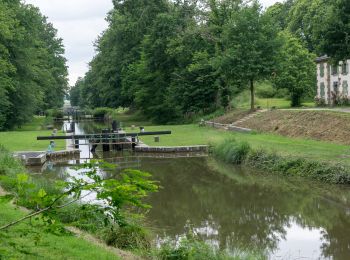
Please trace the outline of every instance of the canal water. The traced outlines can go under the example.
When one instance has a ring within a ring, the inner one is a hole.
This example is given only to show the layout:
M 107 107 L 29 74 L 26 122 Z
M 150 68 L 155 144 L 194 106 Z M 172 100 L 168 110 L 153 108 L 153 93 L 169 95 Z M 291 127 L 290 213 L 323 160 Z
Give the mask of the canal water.
M 159 181 L 162 187 L 159 192 L 151 195 L 148 199 L 148 203 L 152 205 L 152 209 L 146 214 L 146 219 L 156 235 L 156 242 L 160 243 L 166 239 L 178 240 L 190 230 L 197 233 L 199 237 L 214 247 L 234 251 L 256 251 L 270 259 L 350 259 L 350 187 L 327 185 L 299 178 L 294 178 L 228 166 L 209 157 L 157 158 L 147 158 L 129 154 L 125 155 L 111 153 L 105 154 L 99 151 L 98 156 L 112 162 L 117 162 L 120 166 L 136 168 L 149 172 L 153 175 L 153 179 Z M 59 178 L 63 176 L 63 171 L 73 175 L 77 174 L 67 165 L 80 162 L 74 161 L 59 163 L 42 168 L 42 174 L 50 178 Z M 80 133 L 90 132 L 94 130 L 83 124 L 76 126 Z M 84 156 L 90 155 L 86 148 L 82 147 Z

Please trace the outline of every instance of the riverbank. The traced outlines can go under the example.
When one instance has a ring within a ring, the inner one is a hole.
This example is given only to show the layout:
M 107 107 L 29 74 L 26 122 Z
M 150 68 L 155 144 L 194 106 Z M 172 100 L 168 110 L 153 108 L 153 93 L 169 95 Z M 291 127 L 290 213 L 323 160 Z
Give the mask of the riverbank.
M 229 256 L 224 252 L 218 252 L 205 243 L 200 241 L 194 236 L 190 236 L 182 241 L 180 246 L 181 253 L 173 242 L 164 244 L 159 250 L 155 247 L 149 230 L 140 224 L 140 216 L 125 211 L 123 215 L 129 220 L 122 225 L 106 221 L 106 215 L 95 205 L 75 203 L 61 209 L 54 211 L 54 215 L 41 214 L 34 218 L 25 220 L 5 231 L 0 231 L 0 238 L 4 238 L 4 242 L 0 239 L 0 255 L 9 258 L 35 258 L 56 259 L 60 257 L 71 259 L 139 259 L 143 257 L 151 259 L 168 259 L 172 256 L 176 256 L 180 259 L 186 259 L 190 256 L 195 259 L 264 259 L 258 255 L 247 253 L 243 256 Z M 15 160 L 6 150 L 0 148 L 0 185 L 7 190 L 1 190 L 0 199 L 0 227 L 16 220 L 37 210 L 38 201 L 43 196 L 48 198 L 60 192 L 52 180 L 47 179 L 43 176 L 32 176 L 25 174 L 26 171 L 19 161 Z M 121 200 L 125 199 L 125 194 L 118 192 Z M 114 248 L 107 247 L 96 241 L 101 241 Z M 133 251 L 120 251 L 117 247 Z
M 249 128 L 262 133 L 269 133 L 276 134 L 292 138 L 303 138 L 335 143 L 344 145 L 350 145 L 349 132 L 350 134 L 350 110 L 334 108 L 336 109 L 313 109 L 295 110 L 291 109 L 285 110 L 271 110 L 257 114 L 257 115 L 237 123 L 236 126 L 245 128 Z M 235 118 L 228 115 L 228 121 L 236 122 Z
M 262 149 L 253 149 L 247 142 L 237 141 L 234 139 L 229 139 L 214 146 L 213 153 L 215 157 L 227 163 L 235 165 L 244 165 L 258 170 L 290 176 L 299 176 L 324 182 L 324 183 L 337 184 L 343 184 L 350 185 L 350 168 L 339 164 L 331 164 L 324 162 L 314 161 L 303 158 L 292 158 L 279 155 L 275 153 L 272 153 Z
M 307 139 L 286 137 L 274 134 L 252 133 L 244 133 L 232 132 L 200 126 L 193 124 L 191 125 L 177 125 L 149 126 L 145 127 L 145 131 L 150 131 L 171 130 L 173 134 L 165 136 L 160 136 L 160 142 L 154 142 L 154 138 L 149 136 L 142 137 L 141 140 L 146 144 L 152 146 L 176 146 L 199 145 L 215 145 L 227 139 L 234 138 L 237 140 L 248 142 L 254 149 L 258 149 L 262 148 L 270 152 L 276 153 L 282 156 L 297 158 L 303 158 L 316 161 L 335 163 L 340 163 L 347 166 L 350 166 L 350 150 L 349 146 Z M 136 132 L 130 128 L 126 128 L 127 132 Z
M 40 259 L 38 258 L 48 259 L 123 259 L 114 253 L 107 250 L 92 243 L 79 238 L 68 232 L 58 235 L 49 232 L 47 227 L 40 221 L 33 219 L 29 222 L 24 222 L 11 228 L 10 232 L 0 232 L 0 259 Z M 11 200 L 11 196 L 0 196 L 0 226 L 15 220 L 26 215 L 26 212 L 12 204 Z

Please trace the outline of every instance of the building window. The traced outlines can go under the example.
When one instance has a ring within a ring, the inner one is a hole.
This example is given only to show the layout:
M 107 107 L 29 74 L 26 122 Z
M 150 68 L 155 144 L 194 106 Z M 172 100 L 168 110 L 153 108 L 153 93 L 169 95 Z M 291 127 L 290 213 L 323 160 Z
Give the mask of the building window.
M 324 63 L 321 63 L 320 66 L 320 77 L 324 77 Z
M 347 62 L 343 62 L 342 67 L 342 73 L 343 75 L 347 75 L 348 73 L 348 66 Z
M 331 67 L 332 75 L 337 75 L 338 73 L 338 65 L 332 65 Z
M 324 98 L 325 96 L 325 85 L 322 81 L 322 83 L 320 83 L 320 94 L 321 98 Z
M 343 87 L 342 91 L 344 96 L 348 96 L 348 92 L 349 94 L 348 89 L 348 83 L 345 79 L 343 82 L 343 86 L 341 87 Z

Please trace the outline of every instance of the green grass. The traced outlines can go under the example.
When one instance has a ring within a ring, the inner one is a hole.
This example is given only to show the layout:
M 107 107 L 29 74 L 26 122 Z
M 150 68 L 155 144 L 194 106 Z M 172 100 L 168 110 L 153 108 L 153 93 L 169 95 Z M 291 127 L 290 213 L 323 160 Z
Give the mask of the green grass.
M 15 131 L 38 131 L 43 130 L 45 125 L 49 123 L 50 119 L 51 118 L 48 118 L 40 116 L 34 116 L 32 120 L 24 125 L 15 129 Z
M 264 109 L 269 109 L 273 107 L 275 107 L 281 109 L 291 108 L 290 100 L 285 99 L 281 98 L 256 98 L 256 107 L 259 106 Z M 250 108 L 250 100 L 248 101 L 246 101 L 237 105 L 238 108 Z M 315 104 L 312 102 L 305 102 L 301 104 L 304 107 L 315 107 Z
M 50 136 L 53 131 L 11 131 L 9 132 L 0 132 L 0 145 L 3 145 L 7 150 L 12 151 L 46 151 L 50 141 L 36 141 L 37 136 Z M 56 146 L 55 150 L 61 150 L 65 149 L 65 140 L 55 140 Z M 61 134 L 63 133 L 58 133 Z
M 281 109 L 291 108 L 291 101 L 286 98 L 262 98 L 257 95 L 255 97 L 255 103 L 256 107 L 259 106 L 264 109 L 269 109 L 273 107 L 275 107 Z M 243 92 L 239 94 L 234 97 L 231 103 L 232 106 L 238 108 L 249 109 L 250 107 L 250 92 L 248 91 L 243 91 Z M 308 102 L 302 102 L 302 107 L 315 107 L 315 103 L 307 101 Z
M 254 133 L 248 134 L 224 131 L 225 130 L 218 130 L 206 127 L 200 127 L 197 125 L 168 125 L 164 126 L 151 126 L 145 127 L 145 131 L 150 131 L 171 130 L 173 134 L 169 135 L 160 136 L 160 143 L 155 143 L 152 136 L 147 136 L 140 138 L 147 144 L 153 146 L 176 146 L 191 145 L 212 144 L 216 144 L 231 137 L 241 141 L 247 141 L 254 149 L 263 148 L 268 151 L 275 152 L 282 155 L 307 158 L 315 160 L 339 162 L 350 165 L 350 147 L 345 145 L 340 145 L 324 142 L 305 139 L 283 137 L 278 135 Z M 133 130 L 127 129 L 128 133 Z
M 20 128 L 18 128 L 14 131 L 0 132 L 0 145 L 2 145 L 8 150 L 12 152 L 15 151 L 46 151 L 50 141 L 36 141 L 37 136 L 50 136 L 53 132 L 50 130 L 42 130 L 47 123 L 50 119 L 43 117 L 35 116 L 32 121 L 24 125 Z M 55 150 L 62 150 L 66 148 L 65 141 L 63 140 L 55 140 L 56 146 Z M 62 135 L 63 133 L 59 131 L 58 134 Z
M 27 221 L 12 227 L 6 232 L 0 232 L 0 259 L 120 259 L 118 256 L 86 241 L 69 234 L 61 235 L 55 235 L 46 231 L 42 223 L 32 219 L 32 222 Z M 10 203 L 9 200 L 4 197 L 0 197 L 0 226 L 15 220 L 25 215 L 25 213 Z

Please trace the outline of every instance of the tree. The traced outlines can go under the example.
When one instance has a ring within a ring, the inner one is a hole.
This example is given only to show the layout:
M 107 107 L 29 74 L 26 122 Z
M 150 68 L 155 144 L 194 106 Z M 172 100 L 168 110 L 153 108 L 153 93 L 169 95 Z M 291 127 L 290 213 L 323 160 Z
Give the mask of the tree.
M 262 14 L 261 7 L 256 0 L 251 3 L 246 4 L 241 4 L 239 8 L 224 26 L 223 33 L 223 49 L 222 53 L 218 58 L 216 62 L 219 71 L 228 79 L 232 82 L 236 81 L 249 83 L 251 95 L 251 109 L 254 110 L 255 106 L 254 96 L 255 90 L 254 82 L 260 80 L 270 77 L 275 67 L 275 59 L 276 53 L 279 47 L 279 43 L 276 39 L 277 31 L 271 22 L 269 17 Z
M 335 1 L 333 6 L 332 6 L 327 24 L 323 29 L 322 34 L 324 35 L 324 39 L 322 43 L 322 51 L 337 61 L 343 60 L 349 58 L 350 58 L 350 2 L 346 0 L 339 0 Z
M 74 86 L 71 88 L 70 93 L 70 101 L 72 106 L 80 106 L 82 102 L 81 97 L 81 91 L 84 84 L 84 79 L 80 77 L 79 77 L 76 82 Z
M 331 0 L 296 0 L 290 10 L 287 21 L 288 21 L 288 30 L 298 38 L 299 38 L 306 48 L 310 51 L 320 55 L 324 54 L 321 48 L 323 40 L 324 34 L 323 29 L 328 22 L 328 18 L 333 5 L 335 1 Z
M 269 16 L 272 20 L 273 24 L 274 24 L 279 27 L 280 30 L 285 30 L 288 26 L 288 19 L 289 13 L 296 1 L 294 0 L 287 0 L 282 3 L 278 2 L 271 6 L 267 9 L 264 15 Z
M 53 107 L 60 107 L 63 103 L 63 99 L 67 84 L 67 69 L 65 63 L 66 61 L 63 56 L 64 51 L 61 39 L 58 39 L 56 30 L 46 20 L 41 14 L 38 9 L 30 5 L 23 4 L 19 1 L 0 0 L 0 83 L 1 87 L 0 92 L 0 130 L 13 128 L 15 126 L 19 126 L 31 119 L 34 113 Z
M 295 36 L 288 32 L 280 32 L 279 37 L 283 43 L 282 47 L 279 52 L 277 58 L 278 64 L 274 80 L 274 83 L 277 88 L 285 88 L 289 90 L 291 99 L 291 107 L 301 106 L 301 98 L 306 95 L 311 96 L 315 91 L 314 89 L 316 84 L 315 77 L 316 71 L 315 62 L 314 64 L 315 55 L 309 52 Z

